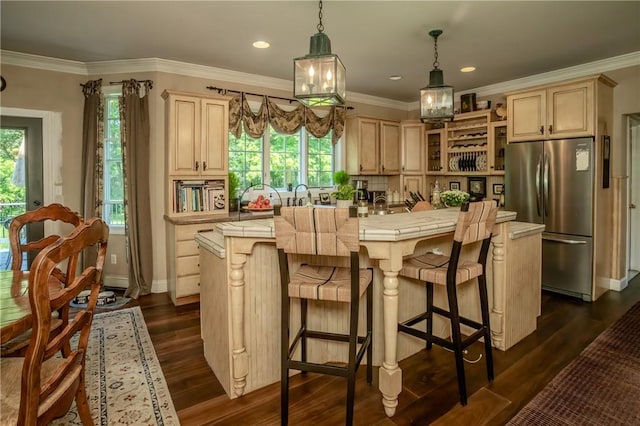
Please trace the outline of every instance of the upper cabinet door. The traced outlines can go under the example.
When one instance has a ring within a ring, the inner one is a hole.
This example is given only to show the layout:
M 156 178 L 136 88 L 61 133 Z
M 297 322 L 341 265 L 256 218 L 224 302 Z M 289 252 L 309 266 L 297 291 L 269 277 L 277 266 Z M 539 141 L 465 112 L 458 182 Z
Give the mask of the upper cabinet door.
M 387 175 L 400 173 L 400 125 L 398 122 L 380 121 L 380 168 L 379 173 Z
M 201 104 L 202 130 L 201 157 L 201 171 L 204 174 L 217 173 L 223 173 L 227 171 L 228 133 L 228 113 L 227 102 L 220 100 L 203 99 Z
M 175 96 L 171 98 L 171 103 L 167 111 L 168 129 L 170 164 L 170 170 L 172 174 L 189 175 L 198 175 L 199 173 L 200 143 L 201 132 L 200 123 L 200 101 L 195 98 L 183 96 Z
M 424 125 L 421 123 L 403 123 L 401 126 L 401 130 L 402 172 L 410 174 L 420 174 L 424 172 L 424 159 L 425 155 L 424 150 L 424 141 L 423 137 L 424 133 Z
M 512 95 L 507 97 L 507 117 L 508 141 L 513 142 L 531 140 L 540 140 L 545 138 L 546 108 L 546 90 L 542 89 L 529 92 Z
M 369 175 L 378 174 L 379 166 L 379 120 L 362 118 L 357 121 L 359 138 L 358 139 L 358 156 L 359 162 L 358 173 L 362 175 Z
M 548 100 L 547 126 L 546 130 L 548 137 L 553 139 L 586 136 L 590 136 L 594 134 L 594 80 L 549 88 L 547 94 Z

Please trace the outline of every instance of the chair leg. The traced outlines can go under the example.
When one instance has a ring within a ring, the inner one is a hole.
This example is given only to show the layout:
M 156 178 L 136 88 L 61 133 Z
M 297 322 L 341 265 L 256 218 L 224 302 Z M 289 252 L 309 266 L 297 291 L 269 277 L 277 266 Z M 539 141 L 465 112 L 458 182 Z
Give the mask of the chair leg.
M 281 425 L 288 425 L 288 410 L 289 388 L 288 390 L 289 370 L 288 368 L 289 364 L 289 330 L 290 326 L 289 322 L 290 310 L 290 301 L 287 293 L 283 290 L 282 294 L 281 307 Z
M 370 284 L 367 290 L 367 336 L 371 336 L 370 337 L 369 345 L 367 349 L 367 383 L 372 385 L 373 371 L 373 350 L 372 352 L 373 340 L 372 328 L 373 320 L 373 284 Z
M 460 401 L 463 406 L 467 404 L 466 379 L 465 380 L 464 364 L 460 323 L 460 319 L 457 300 L 457 295 L 455 283 L 448 283 L 447 288 L 451 326 L 452 341 L 453 343 L 459 389 Z
M 84 426 L 94 425 L 94 424 L 87 398 L 86 389 L 84 367 L 80 376 L 80 382 L 75 396 L 78 413 L 82 422 Z
M 356 368 L 356 350 L 358 335 L 358 323 L 359 305 L 358 301 L 354 302 L 352 301 L 350 308 L 350 325 L 349 344 L 347 384 L 346 417 L 346 424 L 349 425 L 353 424 L 355 390 Z
M 428 338 L 426 341 L 425 348 L 429 351 L 432 347 L 432 342 L 429 338 L 433 336 L 433 295 L 434 291 L 432 282 L 426 282 L 426 304 L 427 302 L 426 312 L 427 316 L 426 321 L 426 331 Z
M 478 277 L 479 292 L 481 308 L 482 320 L 485 332 L 484 341 L 487 373 L 489 382 L 492 382 L 494 378 L 494 370 L 491 339 L 490 322 L 490 316 L 488 306 L 488 299 L 486 281 L 486 276 L 483 274 Z
M 301 340 L 301 362 L 307 362 L 307 337 L 306 333 L 307 329 L 307 319 L 308 303 L 307 299 L 299 299 L 300 303 L 301 323 L 301 329 L 303 330 L 303 334 Z M 302 370 L 300 374 L 306 375 L 306 371 Z

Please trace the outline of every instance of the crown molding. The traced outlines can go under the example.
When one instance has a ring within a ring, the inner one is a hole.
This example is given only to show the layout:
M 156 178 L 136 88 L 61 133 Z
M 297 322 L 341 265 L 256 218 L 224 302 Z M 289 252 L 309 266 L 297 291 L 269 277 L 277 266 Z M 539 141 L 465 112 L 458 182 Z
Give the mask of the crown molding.
M 5 64 L 83 75 L 116 74 L 138 72 L 161 72 L 247 85 L 285 91 L 289 92 L 293 86 L 291 81 L 218 68 L 157 58 L 144 58 L 138 59 L 89 62 L 85 63 L 3 50 L 0 50 L 0 62 Z M 468 90 L 464 92 L 475 92 L 477 97 L 483 97 L 501 94 L 530 87 L 537 86 L 633 66 L 640 66 L 640 50 L 631 53 L 558 70 Z M 352 102 L 407 111 L 419 109 L 419 101 L 409 103 L 352 92 L 348 92 L 348 100 Z M 459 101 L 459 93 L 455 99 Z
M 596 61 L 553 71 L 522 78 L 469 90 L 464 92 L 475 92 L 477 97 L 482 97 L 506 93 L 530 87 L 544 85 L 605 72 L 640 65 L 640 51 L 631 52 L 631 53 Z
M 579 65 L 513 80 L 467 90 L 463 93 L 475 93 L 478 98 L 486 97 L 494 95 L 498 95 L 531 87 L 555 83 L 566 80 L 588 76 L 614 70 L 640 65 L 640 51 L 631 52 L 631 53 Z M 410 104 L 409 110 L 415 110 L 420 108 L 419 100 Z M 454 95 L 456 101 L 460 101 L 460 92 Z
M 87 67 L 85 63 L 81 62 L 42 56 L 4 50 L 0 50 L 0 63 L 8 65 L 12 65 L 45 70 L 52 71 L 83 75 L 88 75 Z

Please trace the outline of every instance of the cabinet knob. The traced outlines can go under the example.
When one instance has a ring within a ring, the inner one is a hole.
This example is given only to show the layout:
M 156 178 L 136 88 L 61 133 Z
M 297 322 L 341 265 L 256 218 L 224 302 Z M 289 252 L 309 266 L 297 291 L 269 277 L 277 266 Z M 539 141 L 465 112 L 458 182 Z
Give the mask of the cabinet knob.
M 541 126 L 540 129 L 540 134 L 544 134 L 544 126 Z
M 364 170 L 363 169 L 363 167 L 360 163 L 360 171 Z
M 198 171 L 199 169 L 199 163 L 197 160 L 195 163 L 195 170 Z
M 381 169 L 383 173 L 385 169 L 384 165 L 381 165 Z
M 552 128 L 553 129 L 552 125 L 549 125 L 548 131 L 549 129 L 549 134 L 552 134 L 553 132 Z
M 206 161 L 203 161 L 203 170 L 206 170 L 207 168 L 207 166 Z

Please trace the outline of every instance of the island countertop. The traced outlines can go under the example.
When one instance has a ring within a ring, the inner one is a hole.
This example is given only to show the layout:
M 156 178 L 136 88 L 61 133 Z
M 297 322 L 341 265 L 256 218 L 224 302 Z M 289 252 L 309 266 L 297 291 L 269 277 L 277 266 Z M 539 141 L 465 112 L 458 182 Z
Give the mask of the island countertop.
M 460 208 L 448 208 L 446 209 L 408 213 L 400 213 L 389 215 L 374 215 L 364 218 L 360 218 L 360 241 L 399 241 L 441 234 L 455 231 Z M 224 222 L 216 223 L 216 230 L 225 237 L 271 238 L 275 238 L 273 218 L 246 221 Z M 501 223 L 515 220 L 517 213 L 509 211 L 499 211 L 496 222 Z M 211 233 L 203 233 L 195 236 L 197 241 L 206 245 L 212 238 Z

